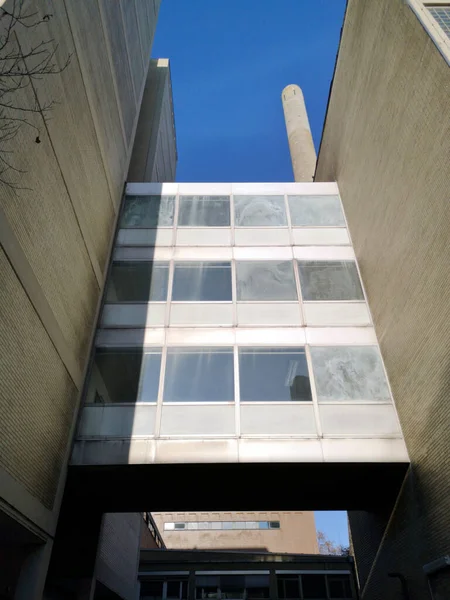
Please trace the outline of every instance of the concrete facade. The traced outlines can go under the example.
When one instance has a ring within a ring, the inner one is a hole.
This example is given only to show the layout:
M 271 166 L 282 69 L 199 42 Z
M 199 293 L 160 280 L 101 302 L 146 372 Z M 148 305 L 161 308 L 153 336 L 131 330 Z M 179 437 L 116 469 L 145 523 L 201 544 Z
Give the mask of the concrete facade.
M 12 185 L 0 184 L 0 265 L 2 284 L 0 294 L 1 327 L 0 331 L 2 388 L 0 395 L 0 509 L 29 532 L 36 549 L 27 560 L 19 559 L 15 580 L 4 583 L 0 574 L 0 594 L 7 588 L 14 590 L 17 579 L 17 598 L 40 598 L 57 522 L 86 363 L 108 263 L 112 238 L 123 192 L 137 124 L 160 0 L 132 0 L 125 2 L 110 2 L 106 0 L 80 0 L 27 2 L 23 2 L 23 12 L 37 12 L 36 19 L 46 18 L 39 27 L 16 30 L 23 53 L 45 40 L 53 40 L 54 62 L 62 67 L 70 55 L 70 62 L 64 71 L 35 81 L 17 92 L 13 102 L 25 107 L 55 102 L 45 123 L 39 113 L 28 113 L 33 127 L 23 126 L 7 146 L 15 169 L 5 173 Z M 5 526 L 0 536 L 4 541 L 15 526 Z M 1 8 L 12 11 L 13 2 L 8 0 Z
M 260 552 L 303 554 L 313 554 L 318 553 L 318 546 L 313 512 L 240 512 L 202 513 L 152 513 L 165 542 L 167 549 L 230 550 L 246 550 Z M 179 522 L 187 523 L 191 522 L 200 523 L 205 527 L 205 523 L 231 522 L 237 529 L 208 530 L 204 528 L 195 530 L 186 529 L 180 531 L 166 525 Z M 267 528 L 256 528 L 255 523 L 261 523 L 268 524 Z M 270 524 L 278 524 L 278 527 L 271 527 Z M 246 522 L 255 527 L 250 529 Z
M 290 153 L 294 177 L 294 181 L 299 182 L 312 182 L 316 165 L 316 154 L 312 137 L 303 93 L 299 86 L 291 84 L 284 88 L 281 95 L 287 133 Z
M 387 514 L 351 514 L 352 536 L 363 599 L 401 598 L 402 580 L 387 575 L 394 571 L 403 576 L 411 600 L 431 598 L 438 600 L 450 597 L 450 573 L 444 557 L 450 554 L 450 461 L 450 414 L 448 374 L 450 306 L 448 301 L 450 248 L 449 241 L 450 206 L 448 197 L 450 142 L 449 65 L 417 15 L 427 10 L 420 2 L 349 0 L 316 172 L 316 181 L 337 180 L 378 337 L 412 464 L 395 505 Z M 437 568 L 427 578 L 424 568 L 431 563 Z
M 177 159 L 175 124 L 169 59 L 157 59 L 150 62 L 132 155 L 127 180 L 135 182 L 171 182 L 175 181 L 175 170 Z

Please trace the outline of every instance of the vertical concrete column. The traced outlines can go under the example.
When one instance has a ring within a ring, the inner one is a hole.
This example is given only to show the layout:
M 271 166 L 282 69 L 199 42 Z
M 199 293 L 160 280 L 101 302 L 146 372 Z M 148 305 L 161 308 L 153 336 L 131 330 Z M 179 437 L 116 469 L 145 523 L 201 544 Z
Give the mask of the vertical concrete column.
M 291 84 L 285 87 L 282 93 L 282 100 L 291 158 L 295 182 L 309 182 L 313 181 L 316 163 L 316 154 L 313 142 L 303 94 L 299 86 Z

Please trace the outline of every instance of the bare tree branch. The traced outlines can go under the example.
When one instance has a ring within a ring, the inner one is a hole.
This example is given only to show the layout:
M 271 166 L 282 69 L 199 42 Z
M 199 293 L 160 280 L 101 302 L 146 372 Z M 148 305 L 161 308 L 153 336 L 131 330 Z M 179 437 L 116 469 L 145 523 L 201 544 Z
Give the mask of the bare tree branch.
M 59 49 L 53 39 L 45 39 L 23 50 L 20 43 L 20 35 L 29 36 L 26 30 L 37 29 L 51 20 L 52 14 L 41 15 L 37 12 L 25 12 L 22 0 L 12 0 L 9 10 L 0 6 L 0 182 L 14 190 L 27 189 L 19 185 L 9 176 L 14 173 L 23 175 L 26 171 L 14 165 L 14 146 L 8 146 L 15 138 L 22 127 L 31 128 L 36 132 L 35 143 L 40 143 L 40 126 L 36 124 L 32 114 L 39 115 L 43 128 L 56 102 L 52 100 L 41 103 L 33 81 L 43 80 L 48 76 L 60 74 L 68 67 L 72 55 L 67 55 L 61 67 L 56 59 Z M 24 94 L 20 91 L 31 87 L 34 99 L 27 104 Z

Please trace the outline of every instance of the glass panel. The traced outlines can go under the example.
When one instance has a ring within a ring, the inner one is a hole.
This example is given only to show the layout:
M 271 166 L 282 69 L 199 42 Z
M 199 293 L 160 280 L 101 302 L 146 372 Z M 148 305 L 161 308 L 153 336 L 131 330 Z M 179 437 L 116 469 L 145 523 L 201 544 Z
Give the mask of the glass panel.
M 332 576 L 328 576 L 328 584 L 330 596 L 331 599 L 352 599 L 352 592 L 351 588 L 350 579 L 348 575 L 334 575 Z
M 154 228 L 158 226 L 173 226 L 175 205 L 175 196 L 143 195 L 137 196 L 126 196 L 120 225 L 121 228 Z
M 304 600 L 316 600 L 314 599 L 326 600 L 327 596 L 326 586 L 325 575 L 302 575 L 302 580 L 303 596 Z
M 178 226 L 188 226 L 192 227 L 201 226 L 230 226 L 230 200 L 229 196 L 180 196 L 180 201 L 178 222 Z
M 163 581 L 142 581 L 141 584 L 141 597 L 140 595 L 141 600 L 161 600 L 163 597 Z
M 269 575 L 246 575 L 245 578 L 246 596 L 247 600 L 256 600 L 262 598 L 270 598 L 269 587 Z
M 232 348 L 168 348 L 164 390 L 164 401 L 169 402 L 234 402 L 234 379 L 233 352 Z
M 220 581 L 221 599 L 237 599 L 244 598 L 245 580 L 243 575 L 220 575 Z
M 239 357 L 240 402 L 289 401 L 308 401 L 312 399 L 305 352 L 303 348 L 239 348 Z
M 198 599 L 219 598 L 219 576 L 196 576 L 196 598 Z
M 182 262 L 175 265 L 172 297 L 172 301 L 232 301 L 231 263 L 227 262 Z
M 224 521 L 222 527 L 225 530 L 231 530 L 233 527 L 233 523 L 230 521 Z
M 264 300 L 271 301 L 298 300 L 297 295 L 293 267 L 293 263 L 289 261 L 243 261 L 236 264 L 237 280 L 237 299 L 241 301 Z
M 260 521 L 259 524 L 259 529 L 268 529 L 269 527 L 269 523 L 266 521 Z
M 113 263 L 110 276 L 109 277 L 106 298 L 106 302 L 133 302 L 166 301 L 167 297 L 168 279 L 168 272 L 169 268 L 168 263 L 154 263 L 150 261 L 118 261 Z
M 287 225 L 284 197 L 280 195 L 245 196 L 235 195 L 234 198 L 235 220 L 235 225 L 243 227 L 262 227 L 283 226 Z
M 90 379 L 86 402 L 115 403 L 135 403 L 137 399 L 144 402 L 156 402 L 158 393 L 161 362 L 161 350 L 157 350 L 144 354 L 142 349 L 114 349 L 98 348 L 96 352 Z
M 269 524 L 270 529 L 280 529 L 280 522 L 278 521 L 270 521 Z
M 299 271 L 302 294 L 305 301 L 335 301 L 364 300 L 364 297 L 357 270 L 354 261 L 298 261 Z
M 337 226 L 341 227 L 346 225 L 340 202 L 339 196 L 303 196 L 296 195 L 292 196 L 288 196 L 289 207 L 292 226 Z
M 278 598 L 283 599 L 292 600 L 296 600 L 300 599 L 299 575 L 285 575 L 283 576 L 277 576 Z
M 312 362 L 318 398 L 321 401 L 370 400 L 391 400 L 384 372 L 380 355 L 377 347 L 371 346 L 340 346 L 338 347 L 311 347 Z

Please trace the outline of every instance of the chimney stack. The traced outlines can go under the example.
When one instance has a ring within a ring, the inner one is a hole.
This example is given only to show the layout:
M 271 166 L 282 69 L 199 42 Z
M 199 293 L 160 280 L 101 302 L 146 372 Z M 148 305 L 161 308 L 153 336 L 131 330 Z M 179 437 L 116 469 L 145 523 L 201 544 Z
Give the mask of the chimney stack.
M 291 158 L 295 182 L 312 182 L 316 165 L 316 154 L 313 142 L 304 99 L 302 91 L 298 85 L 291 84 L 285 87 L 282 93 L 282 100 Z

